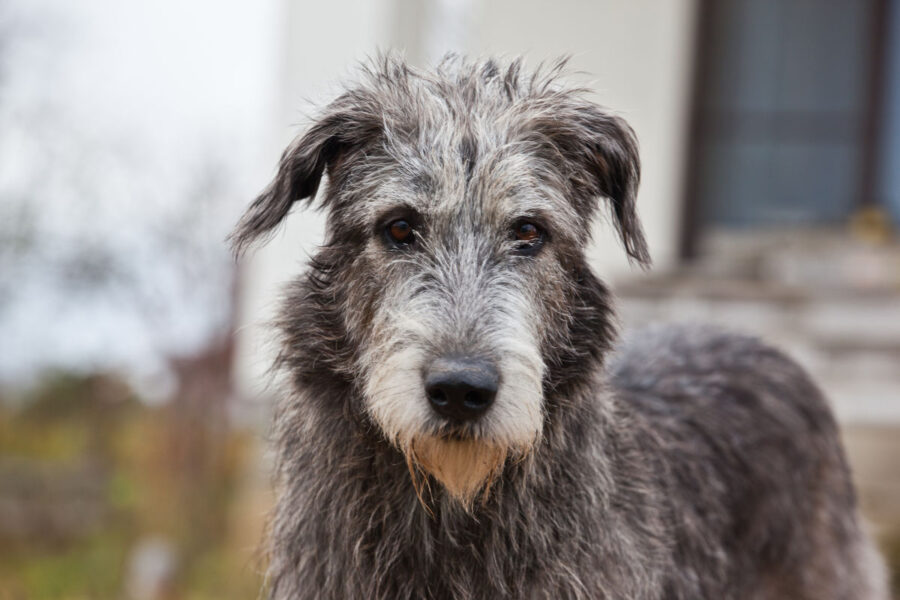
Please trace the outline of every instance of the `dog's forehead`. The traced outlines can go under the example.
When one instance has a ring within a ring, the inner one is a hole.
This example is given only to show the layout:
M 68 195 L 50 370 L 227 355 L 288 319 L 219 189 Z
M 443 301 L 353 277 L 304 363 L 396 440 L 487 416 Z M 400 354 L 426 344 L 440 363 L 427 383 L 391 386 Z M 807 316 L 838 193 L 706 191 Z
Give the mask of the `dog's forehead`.
M 562 228 L 572 228 L 581 224 L 578 212 L 566 196 L 566 189 L 559 172 L 531 152 L 527 146 L 510 143 L 495 134 L 480 136 L 465 133 L 463 125 L 459 125 L 460 130 L 445 143 L 438 145 L 432 143 L 395 145 L 379 161 L 381 166 L 369 176 L 368 193 L 361 198 L 356 210 L 365 220 L 372 222 L 398 209 L 407 208 L 433 220 L 452 221 L 463 227 L 475 223 L 506 226 L 511 219 L 538 215 Z
M 429 74 L 389 73 L 364 82 L 353 95 L 367 100 L 361 103 L 351 103 L 351 109 L 377 115 L 377 123 L 365 149 L 350 159 L 346 203 L 342 204 L 343 218 L 368 227 L 405 207 L 433 220 L 452 222 L 461 227 L 476 224 L 506 227 L 515 218 L 541 215 L 546 222 L 562 230 L 583 231 L 586 227 L 584 211 L 577 208 L 569 177 L 574 164 L 566 164 L 562 153 L 554 152 L 546 135 L 535 131 L 535 123 L 546 117 L 554 101 L 563 102 L 569 97 L 550 93 L 552 76 L 535 84 L 511 66 L 508 76 L 499 76 L 495 68 L 474 69 L 450 62 L 445 70 Z

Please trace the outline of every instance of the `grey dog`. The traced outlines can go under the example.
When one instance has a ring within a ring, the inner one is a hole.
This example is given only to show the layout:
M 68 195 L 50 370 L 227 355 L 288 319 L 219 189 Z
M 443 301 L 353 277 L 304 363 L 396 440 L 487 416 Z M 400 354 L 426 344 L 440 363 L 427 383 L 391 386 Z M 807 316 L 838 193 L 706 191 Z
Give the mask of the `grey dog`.
M 270 526 L 268 592 L 272 598 L 434 599 L 569 598 L 699 600 L 872 600 L 886 598 L 883 567 L 858 518 L 855 496 L 835 423 L 819 390 L 792 360 L 754 339 L 695 327 L 648 330 L 631 341 L 617 345 L 610 294 L 586 263 L 584 250 L 593 216 L 606 206 L 630 258 L 646 266 L 650 259 L 635 207 L 640 168 L 636 139 L 630 127 L 561 82 L 562 64 L 528 73 L 520 62 L 447 57 L 434 71 L 418 71 L 397 58 L 383 57 L 364 67 L 361 82 L 348 87 L 287 150 L 273 183 L 253 202 L 231 238 L 238 252 L 274 229 L 298 201 L 314 202 L 323 176 L 328 180 L 318 202 L 327 210 L 327 238 L 302 276 L 288 288 L 278 323 L 283 340 L 278 365 L 291 381 L 274 418 L 280 495 Z

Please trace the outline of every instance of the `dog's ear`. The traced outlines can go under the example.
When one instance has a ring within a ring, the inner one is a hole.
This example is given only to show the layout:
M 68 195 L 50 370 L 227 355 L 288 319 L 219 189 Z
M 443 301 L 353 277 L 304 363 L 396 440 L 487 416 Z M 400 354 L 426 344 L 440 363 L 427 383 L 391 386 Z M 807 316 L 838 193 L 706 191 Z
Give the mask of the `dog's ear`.
M 578 102 L 549 108 L 539 119 L 541 133 L 549 139 L 568 167 L 568 176 L 581 197 L 589 203 L 581 208 L 589 214 L 594 213 L 597 198 L 604 197 L 609 200 L 619 233 L 629 257 L 644 267 L 650 266 L 651 260 L 641 224 L 636 211 L 636 200 L 640 177 L 640 163 L 637 140 L 634 132 L 628 124 L 620 118 L 606 113 L 596 105 L 588 102 Z
M 637 213 L 636 203 L 640 177 L 640 159 L 636 135 L 630 126 L 620 118 L 607 115 L 595 108 L 585 127 L 588 137 L 583 142 L 589 173 L 594 176 L 599 194 L 609 199 L 622 241 L 629 256 L 643 266 L 649 267 L 651 260 L 642 226 Z
M 250 244 L 267 235 L 288 215 L 295 202 L 305 200 L 308 204 L 314 200 L 326 167 L 332 175 L 335 166 L 348 154 L 369 142 L 380 128 L 380 120 L 357 94 L 349 92 L 333 102 L 307 132 L 295 140 L 283 153 L 275 178 L 261 194 L 254 200 L 240 220 L 229 239 L 234 252 L 237 256 Z

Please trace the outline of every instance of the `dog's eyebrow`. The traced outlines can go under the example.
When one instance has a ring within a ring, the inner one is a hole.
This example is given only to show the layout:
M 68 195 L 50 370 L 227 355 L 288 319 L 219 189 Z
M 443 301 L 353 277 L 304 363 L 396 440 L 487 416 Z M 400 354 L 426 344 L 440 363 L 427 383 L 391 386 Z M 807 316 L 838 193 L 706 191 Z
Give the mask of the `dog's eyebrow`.
M 559 223 L 559 220 L 554 218 L 552 214 L 548 211 L 543 209 L 537 209 L 528 208 L 518 211 L 514 211 L 509 214 L 507 220 L 510 223 L 514 223 L 523 219 L 533 220 L 541 224 Z
M 410 204 L 404 202 L 391 206 L 382 208 L 377 211 L 375 217 L 375 223 L 376 227 L 381 227 L 391 220 L 399 218 L 404 218 L 410 221 L 413 226 L 417 226 L 421 224 L 422 220 L 422 216 L 419 210 Z
M 533 218 L 546 227 L 553 229 L 559 232 L 579 230 L 582 220 L 568 201 L 562 200 L 556 200 L 545 194 L 535 193 L 528 186 L 514 187 L 513 192 L 506 195 L 506 205 L 503 209 L 506 222 L 511 223 L 524 218 Z

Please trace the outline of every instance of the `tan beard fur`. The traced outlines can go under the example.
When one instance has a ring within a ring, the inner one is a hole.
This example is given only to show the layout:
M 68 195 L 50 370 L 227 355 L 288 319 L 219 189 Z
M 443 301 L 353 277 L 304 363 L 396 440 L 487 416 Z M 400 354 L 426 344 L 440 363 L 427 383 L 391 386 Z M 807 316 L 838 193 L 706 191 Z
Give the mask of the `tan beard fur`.
M 427 508 L 422 492 L 422 486 L 428 483 L 420 481 L 416 471 L 420 470 L 432 476 L 442 484 L 450 496 L 457 500 L 469 511 L 480 493 L 485 500 L 492 484 L 502 471 L 508 452 L 506 448 L 489 444 L 476 440 L 457 440 L 433 437 L 421 437 L 411 441 L 406 453 L 410 470 L 420 501 Z

